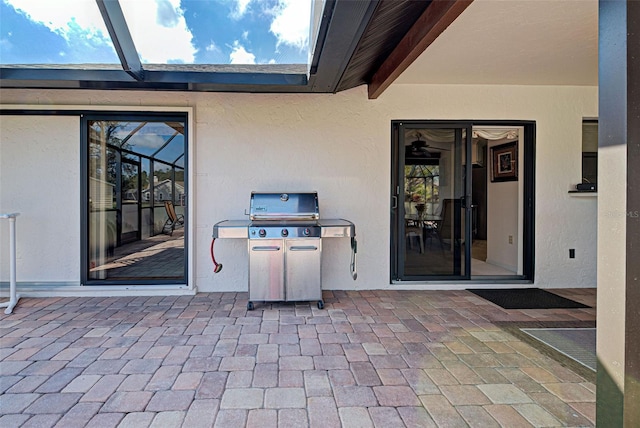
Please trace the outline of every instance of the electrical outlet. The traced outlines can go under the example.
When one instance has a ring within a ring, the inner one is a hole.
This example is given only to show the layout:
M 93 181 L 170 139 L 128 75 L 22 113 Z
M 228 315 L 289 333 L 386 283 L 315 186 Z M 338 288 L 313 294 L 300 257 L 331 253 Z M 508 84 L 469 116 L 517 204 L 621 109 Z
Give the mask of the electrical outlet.
M 509 235 L 508 238 L 508 242 L 509 244 L 513 244 L 513 235 Z

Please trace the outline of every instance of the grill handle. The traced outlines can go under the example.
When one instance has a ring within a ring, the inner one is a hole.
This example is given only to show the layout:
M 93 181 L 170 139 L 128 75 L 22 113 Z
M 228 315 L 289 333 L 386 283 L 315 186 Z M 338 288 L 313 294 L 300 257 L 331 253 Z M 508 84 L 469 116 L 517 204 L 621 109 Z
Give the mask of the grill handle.
M 356 237 L 351 237 L 351 258 L 350 269 L 351 275 L 354 281 L 357 279 L 356 257 L 357 251 L 357 242 L 355 238 Z
M 289 251 L 314 251 L 318 250 L 318 247 L 314 246 L 291 246 L 289 249 Z
M 281 248 L 278 246 L 255 246 L 251 248 L 253 252 L 254 251 L 279 251 Z

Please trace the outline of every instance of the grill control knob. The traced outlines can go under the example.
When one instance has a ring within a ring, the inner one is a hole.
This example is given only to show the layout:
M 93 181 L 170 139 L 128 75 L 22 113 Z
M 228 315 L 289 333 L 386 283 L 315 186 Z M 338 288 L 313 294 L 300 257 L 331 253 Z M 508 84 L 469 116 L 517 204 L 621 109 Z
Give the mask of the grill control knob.
M 309 228 L 305 228 L 303 231 L 303 235 L 305 236 L 309 236 L 311 232 Z
M 265 237 L 266 235 L 266 230 L 264 229 L 260 229 L 259 232 L 258 231 L 260 237 Z
M 287 229 L 282 229 L 281 234 L 283 237 L 287 237 L 288 235 L 289 234 Z

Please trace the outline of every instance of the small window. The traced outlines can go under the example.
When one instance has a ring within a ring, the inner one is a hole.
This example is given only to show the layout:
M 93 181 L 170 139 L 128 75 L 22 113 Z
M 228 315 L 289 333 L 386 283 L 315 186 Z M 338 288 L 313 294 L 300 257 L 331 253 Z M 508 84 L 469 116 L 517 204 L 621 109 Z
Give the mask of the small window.
M 582 183 L 597 183 L 598 167 L 598 124 L 597 120 L 583 120 L 582 129 Z

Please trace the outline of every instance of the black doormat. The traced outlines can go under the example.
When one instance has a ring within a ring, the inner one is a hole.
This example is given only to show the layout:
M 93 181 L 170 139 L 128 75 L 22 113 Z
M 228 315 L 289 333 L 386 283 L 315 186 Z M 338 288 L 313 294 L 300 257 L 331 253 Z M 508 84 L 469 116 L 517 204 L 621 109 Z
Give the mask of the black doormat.
M 583 304 L 538 288 L 527 288 L 523 289 L 469 289 L 467 290 L 505 309 L 542 309 L 565 308 L 589 308 L 589 306 Z

